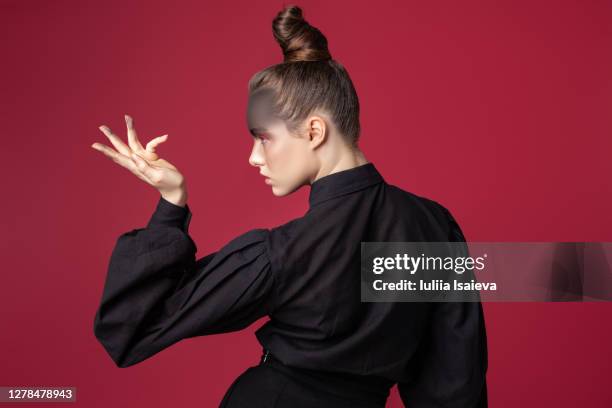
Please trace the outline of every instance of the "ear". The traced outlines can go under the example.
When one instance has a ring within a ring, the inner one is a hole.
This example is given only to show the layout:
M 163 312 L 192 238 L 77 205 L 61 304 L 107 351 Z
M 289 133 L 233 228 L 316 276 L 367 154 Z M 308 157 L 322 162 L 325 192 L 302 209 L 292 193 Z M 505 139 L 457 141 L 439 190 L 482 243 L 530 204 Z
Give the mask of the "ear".
M 322 116 L 318 115 L 312 115 L 307 119 L 306 124 L 306 133 L 308 136 L 313 148 L 315 148 L 322 144 L 328 136 L 328 129 L 327 124 L 325 120 Z

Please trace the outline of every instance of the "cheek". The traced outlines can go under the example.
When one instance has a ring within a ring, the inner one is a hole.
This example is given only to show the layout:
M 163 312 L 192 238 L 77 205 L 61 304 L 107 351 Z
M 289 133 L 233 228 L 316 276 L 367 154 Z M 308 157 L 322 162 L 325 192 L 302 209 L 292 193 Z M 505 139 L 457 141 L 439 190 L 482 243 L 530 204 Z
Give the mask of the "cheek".
M 271 143 L 267 149 L 267 154 L 268 164 L 271 170 L 275 172 L 277 177 L 280 177 L 287 180 L 295 177 L 296 173 L 299 173 L 303 163 L 304 157 L 300 144 L 294 141 L 288 141 L 290 142 L 272 144 Z

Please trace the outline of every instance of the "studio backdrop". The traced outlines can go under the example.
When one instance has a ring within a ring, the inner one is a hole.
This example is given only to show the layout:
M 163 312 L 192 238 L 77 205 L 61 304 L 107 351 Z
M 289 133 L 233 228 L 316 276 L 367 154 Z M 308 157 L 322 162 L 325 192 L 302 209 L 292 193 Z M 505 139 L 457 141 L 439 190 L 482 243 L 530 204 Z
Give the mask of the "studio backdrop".
M 238 374 L 258 361 L 261 350 L 252 333 L 266 321 L 265 317 L 241 332 L 187 339 L 132 367 L 118 369 L 93 334 L 93 317 L 99 303 L 111 251 L 121 233 L 146 226 L 160 195 L 91 148 L 93 142 L 108 142 L 98 127 L 104 124 L 125 139 L 124 113 L 132 116 L 143 141 L 168 133 L 168 140 L 159 147 L 160 154 L 178 167 L 189 182 L 190 230 L 201 258 L 250 228 L 271 228 L 303 215 L 308 207 L 308 187 L 286 197 L 275 197 L 248 159 L 253 144 L 245 120 L 248 81 L 252 74 L 283 59 L 271 32 L 271 20 L 284 4 L 278 1 L 104 1 L 0 1 L 2 50 L 3 197 L 2 280 L 0 287 L 0 386 L 76 387 L 76 407 L 131 406 L 215 407 Z M 351 75 L 361 102 L 361 148 L 391 184 L 437 201 L 452 211 L 469 242 L 612 242 L 612 52 L 612 3 L 601 1 L 491 1 L 384 2 L 306 1 L 297 4 L 330 41 L 330 51 Z M 488 387 L 490 407 L 608 407 L 612 402 L 610 383 L 612 303 L 608 302 L 484 302 L 489 354 Z M 403 406 L 394 388 L 387 406 Z

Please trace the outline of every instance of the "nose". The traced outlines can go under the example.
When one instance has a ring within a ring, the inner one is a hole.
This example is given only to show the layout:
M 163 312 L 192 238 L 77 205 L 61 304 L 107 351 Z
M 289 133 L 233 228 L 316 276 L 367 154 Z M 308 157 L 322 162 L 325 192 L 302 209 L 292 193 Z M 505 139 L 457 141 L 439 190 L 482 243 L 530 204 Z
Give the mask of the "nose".
M 265 161 L 260 146 L 259 148 L 259 144 L 256 139 L 253 144 L 252 150 L 250 155 L 249 158 L 249 163 L 253 166 L 258 167 L 256 166 L 261 166 L 265 164 Z

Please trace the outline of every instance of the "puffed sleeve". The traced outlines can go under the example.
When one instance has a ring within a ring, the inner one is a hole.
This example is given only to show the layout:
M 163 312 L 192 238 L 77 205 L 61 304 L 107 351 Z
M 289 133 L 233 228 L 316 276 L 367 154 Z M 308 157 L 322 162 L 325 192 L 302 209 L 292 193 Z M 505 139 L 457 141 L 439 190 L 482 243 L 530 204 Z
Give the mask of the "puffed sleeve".
M 484 408 L 488 407 L 486 373 L 488 364 L 486 332 L 482 304 L 478 302 L 440 302 L 432 303 L 432 311 L 429 331 L 421 343 L 417 356 L 420 369 L 418 374 L 412 381 L 398 384 L 398 390 L 403 403 L 409 408 Z M 448 242 L 465 242 L 464 235 L 455 219 L 447 209 L 441 207 L 450 228 Z
M 267 249 L 268 229 L 253 229 L 233 239 L 217 251 L 196 260 L 197 246 L 187 232 L 191 214 L 189 206 L 181 207 L 173 204 L 160 197 L 155 211 L 146 227 L 129 231 L 119 237 L 111 255 L 101 300 L 94 318 L 94 334 L 118 367 L 126 367 L 134 365 L 185 338 L 240 330 L 269 313 L 273 281 Z

